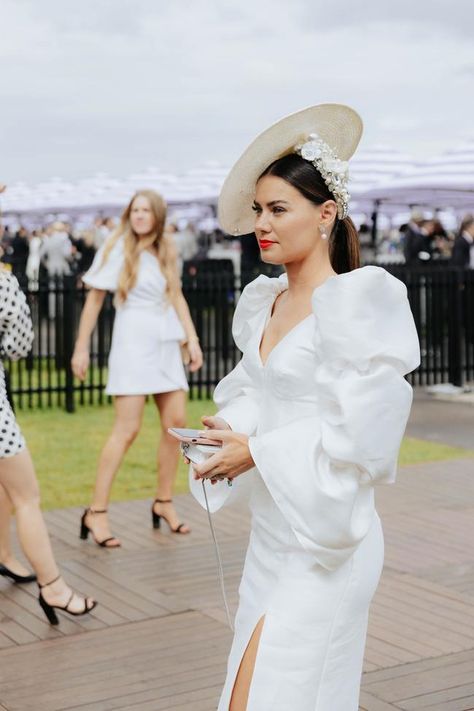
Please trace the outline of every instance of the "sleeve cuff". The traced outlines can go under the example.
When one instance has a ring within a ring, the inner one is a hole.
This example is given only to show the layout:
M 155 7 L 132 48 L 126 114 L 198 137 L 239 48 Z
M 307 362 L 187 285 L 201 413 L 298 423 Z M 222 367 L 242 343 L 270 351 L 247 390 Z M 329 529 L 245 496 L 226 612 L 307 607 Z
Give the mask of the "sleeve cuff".
M 224 420 L 234 432 L 249 435 L 254 434 L 257 428 L 258 412 L 258 406 L 247 396 L 235 399 L 232 403 L 218 411 L 216 416 Z

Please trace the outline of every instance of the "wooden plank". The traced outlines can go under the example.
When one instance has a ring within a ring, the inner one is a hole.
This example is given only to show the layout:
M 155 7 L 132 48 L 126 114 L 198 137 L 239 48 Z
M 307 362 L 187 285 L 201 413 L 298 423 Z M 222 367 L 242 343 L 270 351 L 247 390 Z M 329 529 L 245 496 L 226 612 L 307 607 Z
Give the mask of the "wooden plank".
M 444 705 L 451 703 L 457 704 L 462 702 L 465 705 L 467 699 L 470 704 L 474 699 L 474 682 L 471 683 L 463 684 L 433 692 L 425 694 L 422 696 L 424 706 L 429 708 Z M 420 708 L 420 702 L 419 697 L 402 701 L 402 708 L 408 711 L 415 711 Z
M 122 549 L 108 552 L 89 542 L 82 545 L 78 538 L 80 508 L 46 512 L 57 555 L 66 579 L 77 588 L 98 598 L 100 604 L 91 616 L 74 619 L 62 615 L 59 630 L 49 627 L 37 603 L 35 587 L 0 584 L 0 704 L 23 711 L 111 711 L 116 708 L 125 711 L 207 711 L 216 707 L 225 674 L 225 665 L 231 641 L 217 579 L 213 547 L 205 514 L 189 496 L 177 497 L 180 517 L 192 526 L 193 534 L 181 537 L 152 530 L 149 520 L 151 500 L 111 504 L 112 529 L 125 541 Z M 466 531 L 474 531 L 474 479 L 466 469 L 474 464 L 463 461 L 412 466 L 400 473 L 398 486 L 377 491 L 386 537 L 386 568 L 371 609 L 360 701 L 360 711 L 464 711 L 474 705 L 474 568 L 466 542 Z M 248 512 L 239 507 L 214 515 L 223 560 L 229 599 L 234 610 L 248 535 Z
M 400 708 L 381 700 L 362 690 L 360 695 L 359 704 L 359 711 L 399 711 Z
M 399 678 L 387 679 L 381 682 L 364 683 L 365 689 L 371 693 L 382 698 L 388 702 L 399 703 L 415 697 L 434 693 L 445 689 L 470 683 L 474 678 L 474 653 L 471 660 L 440 668 L 428 669 L 414 673 L 409 668 L 403 677 L 401 685 Z

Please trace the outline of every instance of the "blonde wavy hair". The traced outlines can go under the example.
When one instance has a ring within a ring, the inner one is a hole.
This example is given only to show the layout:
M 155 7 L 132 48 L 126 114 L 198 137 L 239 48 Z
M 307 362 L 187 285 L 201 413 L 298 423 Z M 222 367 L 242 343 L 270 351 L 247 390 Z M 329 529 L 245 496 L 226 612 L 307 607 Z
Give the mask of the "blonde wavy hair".
M 136 284 L 140 256 L 143 251 L 148 250 L 154 253 L 158 259 L 161 270 L 166 280 L 166 298 L 171 299 L 176 291 L 177 281 L 175 268 L 176 252 L 172 239 L 164 233 L 167 206 L 162 196 L 157 192 L 150 190 L 141 190 L 136 192 L 123 212 L 118 226 L 107 240 L 104 251 L 102 266 L 106 262 L 113 248 L 120 238 L 124 237 L 124 265 L 120 274 L 116 295 L 116 303 L 123 303 L 127 298 L 129 292 Z M 130 218 L 134 202 L 138 197 L 144 197 L 148 201 L 154 221 L 152 230 L 149 235 L 138 237 L 132 228 Z

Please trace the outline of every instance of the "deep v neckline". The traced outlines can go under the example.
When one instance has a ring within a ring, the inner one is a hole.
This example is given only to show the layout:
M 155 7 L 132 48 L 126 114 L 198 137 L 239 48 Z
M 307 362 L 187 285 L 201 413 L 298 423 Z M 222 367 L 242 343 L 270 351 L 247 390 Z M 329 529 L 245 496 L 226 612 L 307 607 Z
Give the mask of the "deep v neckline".
M 272 348 L 267 355 L 264 362 L 261 355 L 261 345 L 267 328 L 272 317 L 275 304 L 277 300 L 282 292 L 279 293 L 268 307 L 262 327 L 259 333 L 259 337 L 257 341 L 257 354 L 260 366 L 264 369 L 273 353 L 287 338 L 311 317 L 314 316 L 312 312 L 298 322 L 288 331 L 285 334 Z

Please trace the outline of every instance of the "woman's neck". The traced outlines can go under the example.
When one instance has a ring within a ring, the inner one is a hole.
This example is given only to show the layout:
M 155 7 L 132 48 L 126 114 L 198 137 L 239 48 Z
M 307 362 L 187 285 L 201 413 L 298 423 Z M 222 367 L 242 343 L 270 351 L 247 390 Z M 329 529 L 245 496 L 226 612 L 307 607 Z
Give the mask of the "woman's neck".
M 311 295 L 315 288 L 321 286 L 329 277 L 337 275 L 330 262 L 328 250 L 326 248 L 324 253 L 315 254 L 299 262 L 292 262 L 285 265 L 286 272 L 288 277 L 288 294 L 290 298 L 297 298 L 305 295 L 308 293 Z

